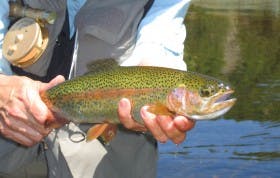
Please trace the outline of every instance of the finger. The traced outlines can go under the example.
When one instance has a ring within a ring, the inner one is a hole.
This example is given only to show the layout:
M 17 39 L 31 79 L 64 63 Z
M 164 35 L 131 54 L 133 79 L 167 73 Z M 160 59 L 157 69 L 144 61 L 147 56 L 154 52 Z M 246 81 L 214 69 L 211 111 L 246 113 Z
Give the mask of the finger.
M 14 131 L 15 132 L 22 133 L 20 134 L 24 135 L 30 139 L 36 142 L 39 142 L 42 138 L 48 134 L 48 132 L 45 132 L 41 133 L 37 131 L 36 127 L 31 127 L 25 123 L 20 119 L 16 118 L 14 118 L 6 113 L 7 112 L 2 111 L 1 114 L 2 121 L 2 125 L 6 127 L 4 128 L 9 128 L 9 129 Z
M 43 133 L 43 134 L 39 132 L 35 129 L 29 126 L 17 119 L 11 117 L 8 119 L 4 119 L 6 125 L 9 129 L 21 134 L 34 141 L 37 142 L 41 141 L 46 134 L 47 133 Z
M 185 132 L 181 132 L 175 125 L 172 118 L 168 116 L 160 116 L 156 118 L 158 119 L 157 120 L 159 125 L 163 131 L 167 136 L 170 140 L 176 144 L 179 144 L 184 141 L 186 137 L 186 133 Z
M 131 130 L 144 132 L 144 131 L 148 130 L 145 127 L 134 120 L 131 114 L 131 105 L 129 100 L 125 98 L 121 99 L 118 105 L 118 113 L 120 121 L 126 128 Z
M 22 145 L 27 146 L 31 146 L 35 144 L 36 143 L 32 140 L 21 134 L 11 130 L 7 128 L 3 122 L 4 121 L 0 119 L 0 130 L 1 132 L 5 137 L 10 139 Z
M 143 106 L 141 110 L 141 115 L 143 119 L 145 125 L 152 134 L 156 140 L 157 140 L 162 143 L 165 143 L 168 139 L 168 138 L 164 132 L 162 130 L 158 124 L 156 119 L 156 115 L 153 114 L 147 111 L 148 107 L 149 106 Z
M 27 137 L 19 133 L 15 132 L 11 130 L 7 130 L 7 132 L 6 132 L 8 136 L 6 137 L 24 146 L 30 147 L 37 143 L 38 142 L 35 142 Z
M 186 117 L 182 116 L 178 116 L 173 119 L 174 123 L 178 129 L 182 132 L 185 132 L 191 130 L 195 125 L 195 121 L 191 119 L 187 119 Z

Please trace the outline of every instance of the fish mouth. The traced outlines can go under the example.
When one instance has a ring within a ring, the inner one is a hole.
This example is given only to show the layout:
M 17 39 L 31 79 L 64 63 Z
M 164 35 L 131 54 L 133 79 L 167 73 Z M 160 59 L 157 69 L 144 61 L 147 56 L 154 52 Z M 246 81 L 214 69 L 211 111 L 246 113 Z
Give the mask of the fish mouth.
M 215 104 L 230 103 L 232 103 L 233 105 L 236 100 L 236 98 L 231 98 L 231 96 L 234 92 L 234 90 L 229 90 L 221 94 L 218 94 L 216 98 L 215 96 L 214 103 Z
M 214 119 L 222 115 L 223 115 L 230 110 L 235 103 L 237 99 L 236 98 L 232 98 L 231 96 L 234 92 L 234 90 L 228 90 L 228 91 L 216 94 L 208 103 L 207 106 L 208 109 L 206 110 L 204 114 L 191 115 L 190 118 L 196 120 L 207 120 Z

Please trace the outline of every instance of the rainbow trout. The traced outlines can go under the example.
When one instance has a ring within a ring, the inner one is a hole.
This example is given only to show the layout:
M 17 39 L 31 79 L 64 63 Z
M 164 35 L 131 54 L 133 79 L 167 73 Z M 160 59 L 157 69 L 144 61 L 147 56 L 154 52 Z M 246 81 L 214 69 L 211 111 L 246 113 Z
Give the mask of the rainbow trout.
M 226 113 L 234 104 L 237 99 L 228 97 L 235 91 L 221 81 L 211 77 L 196 73 L 177 70 L 168 68 L 143 66 L 125 67 L 118 66 L 112 59 L 107 61 L 102 60 L 92 65 L 89 73 L 83 76 L 78 77 L 58 85 L 41 94 L 41 97 L 51 111 L 55 118 L 59 120 L 73 121 L 75 123 L 95 123 L 94 127 L 88 131 L 88 139 L 92 139 L 97 137 L 104 132 L 110 133 L 105 140 L 110 140 L 114 135 L 114 133 L 109 125 L 114 125 L 119 124 L 117 109 L 119 100 L 124 97 L 129 99 L 133 105 L 132 114 L 137 121 L 143 123 L 140 114 L 140 108 L 145 105 L 149 105 L 149 111 L 157 115 L 170 115 L 168 116 L 182 115 L 195 120 L 203 120 L 216 118 Z

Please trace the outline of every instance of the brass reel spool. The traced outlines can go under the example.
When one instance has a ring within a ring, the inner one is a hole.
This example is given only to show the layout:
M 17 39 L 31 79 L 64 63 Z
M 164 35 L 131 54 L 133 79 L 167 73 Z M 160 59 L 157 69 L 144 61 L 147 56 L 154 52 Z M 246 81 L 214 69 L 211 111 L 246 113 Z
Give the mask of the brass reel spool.
M 5 36 L 2 48 L 3 50 L 2 52 L 4 57 L 13 65 L 18 67 L 23 68 L 27 67 L 35 63 L 40 57 L 46 48 L 48 43 L 48 33 L 47 29 L 39 25 L 33 18 L 24 17 L 19 20 L 14 24 L 11 27 Z

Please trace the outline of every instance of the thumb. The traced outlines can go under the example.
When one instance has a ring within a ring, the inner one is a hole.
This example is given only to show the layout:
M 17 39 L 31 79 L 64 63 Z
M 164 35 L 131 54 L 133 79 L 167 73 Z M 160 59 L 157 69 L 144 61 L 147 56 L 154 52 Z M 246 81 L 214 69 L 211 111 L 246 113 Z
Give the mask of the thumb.
M 51 122 L 54 118 L 54 117 L 48 109 L 48 106 L 43 101 L 41 97 L 41 93 L 65 81 L 65 79 L 63 76 L 59 75 L 58 75 L 49 82 L 47 83 L 43 83 L 38 81 L 38 84 L 40 95 L 30 95 L 36 98 L 34 99 L 33 97 L 33 100 L 29 99 L 31 101 L 37 101 L 35 106 L 35 104 L 34 104 L 30 106 L 32 113 L 39 123 L 44 124 L 47 122 L 45 121 Z M 30 96 L 29 98 L 31 98 Z
M 59 75 L 54 78 L 48 83 L 41 83 L 40 90 L 41 91 L 45 91 L 65 81 L 65 78 L 61 75 Z

